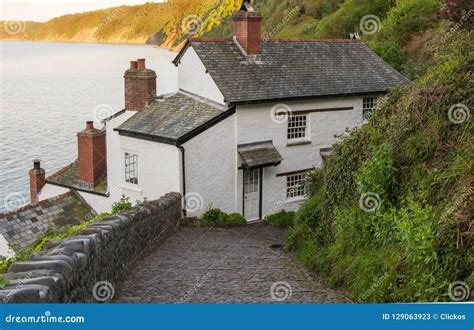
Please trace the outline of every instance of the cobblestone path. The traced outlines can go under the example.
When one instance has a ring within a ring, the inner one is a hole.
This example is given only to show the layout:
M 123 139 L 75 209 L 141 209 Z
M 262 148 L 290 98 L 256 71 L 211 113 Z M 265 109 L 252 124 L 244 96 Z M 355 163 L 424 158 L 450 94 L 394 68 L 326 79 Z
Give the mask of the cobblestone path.
M 284 230 L 261 224 L 255 224 L 244 227 L 224 229 L 216 228 L 195 228 L 181 227 L 174 235 L 169 238 L 154 252 L 138 262 L 116 291 L 115 302 L 144 303 L 267 303 L 275 302 L 298 303 L 344 302 L 349 301 L 344 295 L 326 287 L 319 281 L 308 274 L 301 264 L 295 260 L 291 254 L 284 253 L 278 246 L 283 242 Z

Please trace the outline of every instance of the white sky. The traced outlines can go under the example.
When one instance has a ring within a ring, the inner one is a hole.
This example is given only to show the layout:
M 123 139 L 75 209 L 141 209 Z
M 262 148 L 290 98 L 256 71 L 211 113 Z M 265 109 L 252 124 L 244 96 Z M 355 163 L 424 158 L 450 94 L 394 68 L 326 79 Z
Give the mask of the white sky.
M 124 5 L 131 5 L 142 4 L 148 2 L 161 2 L 164 0 L 104 0 L 102 1 L 94 0 L 16 0 L 0 0 L 1 5 L 0 10 L 0 20 L 12 20 L 33 21 L 44 22 L 54 17 L 67 14 L 71 14 L 117 6 Z

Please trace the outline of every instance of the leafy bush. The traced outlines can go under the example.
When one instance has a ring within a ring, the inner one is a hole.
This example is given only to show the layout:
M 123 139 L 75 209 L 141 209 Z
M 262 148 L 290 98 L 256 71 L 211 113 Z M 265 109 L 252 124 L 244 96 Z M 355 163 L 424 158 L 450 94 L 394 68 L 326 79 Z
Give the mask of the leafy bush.
M 359 171 L 356 174 L 356 182 L 358 189 L 361 194 L 368 193 L 374 193 L 378 195 L 385 204 L 389 203 L 391 200 L 391 195 L 394 191 L 394 184 L 396 171 L 397 171 L 394 165 L 393 152 L 393 145 L 386 143 L 378 147 L 374 148 L 371 157 L 361 164 Z
M 133 207 L 132 203 L 131 203 L 129 198 L 124 195 L 122 195 L 121 199 L 118 201 L 113 203 L 112 208 L 112 213 L 115 214 L 125 211 L 131 210 Z
M 247 225 L 247 221 L 241 214 L 237 213 L 231 213 L 233 214 L 229 214 L 226 220 L 226 223 L 230 226 L 243 226 Z
M 66 238 L 70 237 L 76 234 L 80 231 L 85 229 L 91 224 L 111 215 L 110 213 L 103 213 L 93 217 L 93 218 L 78 225 L 72 226 L 66 226 L 52 229 L 48 229 L 45 235 L 40 239 L 36 241 L 33 245 L 32 252 L 38 252 L 44 249 L 50 241 L 62 240 Z
M 268 215 L 263 219 L 265 223 L 273 225 L 277 227 L 286 228 L 291 227 L 293 224 L 295 216 L 295 212 L 282 210 L 280 212 Z
M 211 208 L 205 212 L 198 221 L 197 223 L 194 223 L 194 225 L 201 226 L 209 226 L 228 227 L 245 226 L 247 223 L 246 219 L 241 215 L 237 213 L 228 214 L 220 209 L 216 208 Z
M 324 182 L 324 177 L 323 170 L 319 168 L 317 168 L 308 172 L 304 180 L 304 190 L 307 196 L 311 197 L 315 195 L 323 186 Z
M 9 283 L 9 279 L 2 276 L 0 276 L 0 289 L 6 288 L 4 287 Z
M 207 221 L 212 224 L 216 224 L 220 222 L 224 222 L 228 217 L 228 214 L 217 208 L 211 208 L 208 210 L 203 214 L 202 213 L 201 219 Z

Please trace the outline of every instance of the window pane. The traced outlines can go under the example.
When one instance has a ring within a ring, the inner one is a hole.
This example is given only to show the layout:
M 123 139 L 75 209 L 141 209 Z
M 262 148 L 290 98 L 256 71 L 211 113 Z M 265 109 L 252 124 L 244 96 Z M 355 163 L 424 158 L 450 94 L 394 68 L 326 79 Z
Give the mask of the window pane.
M 138 155 L 134 154 L 126 153 L 124 154 L 125 168 L 125 181 L 129 183 L 136 184 L 138 184 Z
M 290 116 L 288 119 L 287 139 L 299 139 L 304 138 L 306 137 L 307 121 L 307 116 L 305 115 L 296 115 L 294 116 Z
M 304 189 L 303 182 L 305 174 L 301 173 L 302 174 L 299 174 L 287 176 L 287 198 L 291 198 L 295 197 L 304 196 Z
M 375 110 L 377 106 L 377 98 L 375 97 L 370 97 L 366 98 L 363 98 L 363 119 L 365 120 L 369 119 L 371 115 Z

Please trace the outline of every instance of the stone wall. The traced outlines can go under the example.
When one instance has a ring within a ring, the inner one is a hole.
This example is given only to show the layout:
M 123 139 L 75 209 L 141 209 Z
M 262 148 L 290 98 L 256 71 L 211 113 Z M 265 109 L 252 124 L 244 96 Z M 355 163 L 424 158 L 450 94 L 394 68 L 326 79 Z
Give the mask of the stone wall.
M 25 303 L 80 302 L 107 301 L 112 299 L 115 287 L 119 284 L 124 274 L 128 272 L 138 258 L 155 249 L 172 233 L 176 230 L 181 218 L 181 196 L 176 193 L 170 193 L 155 201 L 145 203 L 136 210 L 105 218 L 89 226 L 78 234 L 61 241 L 51 242 L 48 248 L 36 254 L 28 261 L 13 263 L 4 277 L 10 279 L 6 287 L 0 291 L 0 302 L 7 303 Z

